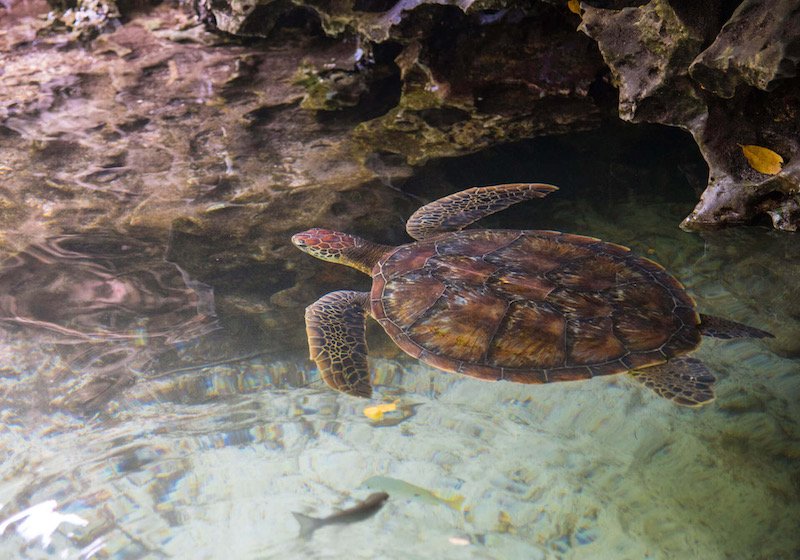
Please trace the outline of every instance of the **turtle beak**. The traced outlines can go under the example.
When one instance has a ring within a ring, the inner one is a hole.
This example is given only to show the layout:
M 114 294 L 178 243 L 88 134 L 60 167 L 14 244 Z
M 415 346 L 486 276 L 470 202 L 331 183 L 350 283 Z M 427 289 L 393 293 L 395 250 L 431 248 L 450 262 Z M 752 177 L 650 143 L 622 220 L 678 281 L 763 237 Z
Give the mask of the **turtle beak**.
M 292 236 L 291 240 L 294 245 L 299 248 L 304 248 L 306 245 L 305 241 L 302 235 L 300 234 L 296 234 Z

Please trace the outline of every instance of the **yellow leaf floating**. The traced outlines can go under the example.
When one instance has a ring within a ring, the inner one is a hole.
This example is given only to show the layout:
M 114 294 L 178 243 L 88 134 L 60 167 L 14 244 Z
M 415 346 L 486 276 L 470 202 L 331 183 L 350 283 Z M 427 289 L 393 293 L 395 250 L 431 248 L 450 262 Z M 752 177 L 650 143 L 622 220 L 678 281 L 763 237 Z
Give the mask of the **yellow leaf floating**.
M 739 145 L 751 168 L 761 173 L 769 175 L 775 175 L 781 171 L 784 160 L 782 156 L 775 152 L 767 148 L 755 145 Z
M 383 419 L 384 413 L 394 411 L 397 409 L 397 401 L 391 403 L 386 403 L 378 405 L 366 407 L 363 411 L 364 415 L 370 419 L 375 421 L 379 421 Z
M 578 0 L 568 0 L 567 5 L 568 9 L 572 12 L 578 15 L 580 15 L 581 11 L 580 10 L 580 4 Z

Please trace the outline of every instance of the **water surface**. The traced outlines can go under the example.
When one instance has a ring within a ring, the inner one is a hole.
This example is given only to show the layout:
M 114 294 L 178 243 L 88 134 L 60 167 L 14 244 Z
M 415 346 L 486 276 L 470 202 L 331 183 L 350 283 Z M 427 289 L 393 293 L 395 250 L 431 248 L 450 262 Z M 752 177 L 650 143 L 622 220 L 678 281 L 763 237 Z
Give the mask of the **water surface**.
M 404 240 L 403 219 L 422 202 L 469 186 L 509 181 L 545 181 L 560 185 L 559 193 L 486 220 L 487 227 L 548 228 L 595 236 L 628 246 L 663 265 L 684 283 L 702 310 L 772 331 L 776 340 L 705 340 L 696 353 L 718 376 L 716 402 L 697 411 L 676 407 L 624 376 L 542 386 L 489 383 L 439 372 L 398 355 L 377 328 L 372 334 L 375 399 L 364 401 L 332 392 L 320 381 L 302 346 L 302 308 L 330 288 L 366 289 L 367 278 L 343 274 L 330 265 L 300 263 L 301 270 L 253 265 L 250 269 L 215 248 L 242 242 L 191 232 L 191 214 L 202 206 L 224 222 L 237 220 L 236 208 L 217 201 L 243 185 L 265 180 L 261 169 L 292 185 L 291 157 L 273 166 L 257 142 L 234 130 L 193 140 L 190 156 L 159 143 L 171 130 L 167 121 L 131 121 L 113 131 L 114 154 L 98 138 L 97 111 L 85 111 L 71 131 L 57 104 L 39 120 L 28 115 L 0 133 L 8 164 L 3 192 L 13 209 L 52 195 L 59 204 L 5 213 L 0 275 L 0 558 L 441 558 L 788 559 L 800 557 L 800 366 L 799 248 L 794 237 L 758 227 L 700 234 L 683 233 L 676 226 L 696 203 L 694 187 L 705 182 L 704 167 L 691 142 L 676 131 L 608 125 L 598 131 L 503 146 L 461 159 L 431 162 L 406 180 L 387 173 L 346 196 L 352 208 L 397 199 L 397 206 L 367 208 L 378 219 L 354 221 L 384 243 Z M 393 480 L 388 503 L 372 517 L 355 525 L 324 527 L 309 542 L 298 538 L 293 511 L 322 516 L 360 501 L 372 492 L 363 483 L 375 475 Z M 138 209 L 160 205 L 159 188 L 187 198 L 109 229 L 93 212 L 69 214 L 65 209 L 87 195 L 108 198 L 108 216 L 129 204 Z M 202 100 L 193 89 L 170 109 L 179 114 L 217 110 L 209 91 Z M 329 223 L 286 224 L 287 236 L 264 253 L 290 255 L 288 231 Z M 376 420 L 363 414 L 366 406 L 397 401 L 397 409 Z M 184 228 L 145 235 L 171 222 Z M 63 138 L 47 136 L 56 121 Z M 302 292 L 290 292 L 294 284 L 310 280 Z M 411 485 L 425 489 L 427 499 L 415 495 Z
M 319 383 L 306 360 L 276 362 L 262 357 L 211 367 L 186 369 L 155 379 L 142 378 L 98 413 L 89 417 L 24 398 L 25 391 L 35 392 L 35 380 L 45 384 L 60 359 L 26 331 L 3 328 L 3 464 L 0 497 L 5 524 L 0 547 L 10 557 L 122 558 L 217 557 L 356 557 L 549 558 L 791 558 L 796 556 L 800 443 L 797 397 L 800 385 L 796 360 L 775 355 L 767 341 L 705 341 L 697 353 L 719 376 L 717 402 L 700 410 L 679 409 L 622 376 L 577 383 L 536 386 L 487 383 L 438 372 L 410 361 L 375 360 L 377 401 L 398 399 L 408 414 L 390 413 L 379 426 L 361 412 L 368 403 L 331 392 Z M 632 245 L 671 268 L 698 298 L 701 309 L 772 328 L 782 309 L 768 306 L 794 295 L 791 287 L 777 289 L 771 278 L 753 273 L 751 261 L 793 249 L 769 231 L 756 229 L 714 234 L 707 241 L 674 228 L 686 205 L 630 200 L 610 215 L 595 205 L 559 204 L 552 218 L 562 226 Z M 443 497 L 464 496 L 463 511 L 396 495 L 372 518 L 356 525 L 321 529 L 310 542 L 297 540 L 292 510 L 324 515 L 369 494 L 361 482 L 375 475 L 391 477 L 429 489 Z

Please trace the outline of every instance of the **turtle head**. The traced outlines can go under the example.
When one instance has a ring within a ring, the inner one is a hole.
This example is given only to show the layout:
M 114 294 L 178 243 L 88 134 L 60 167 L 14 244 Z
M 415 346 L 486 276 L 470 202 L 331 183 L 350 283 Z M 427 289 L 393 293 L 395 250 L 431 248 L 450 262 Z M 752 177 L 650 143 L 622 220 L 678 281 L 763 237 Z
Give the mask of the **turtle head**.
M 353 267 L 370 275 L 373 267 L 388 248 L 384 246 L 372 243 L 356 236 L 331 230 L 316 228 L 292 235 L 292 243 L 301 250 L 319 259 L 346 265 Z
M 292 243 L 301 250 L 319 259 L 332 262 L 341 263 L 344 256 L 348 250 L 357 247 L 362 240 L 354 236 L 336 231 L 318 228 L 313 228 L 306 231 L 295 234 L 292 238 Z

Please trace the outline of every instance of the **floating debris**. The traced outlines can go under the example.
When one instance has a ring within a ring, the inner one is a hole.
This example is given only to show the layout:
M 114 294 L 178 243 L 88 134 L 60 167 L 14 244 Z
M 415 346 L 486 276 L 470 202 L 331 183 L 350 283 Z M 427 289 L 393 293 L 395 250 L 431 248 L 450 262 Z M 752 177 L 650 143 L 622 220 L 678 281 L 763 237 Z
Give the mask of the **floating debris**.
M 750 167 L 762 174 L 773 175 L 777 174 L 781 171 L 784 160 L 782 156 L 771 149 L 755 145 L 739 145 Z
M 498 515 L 498 519 L 495 531 L 499 533 L 505 533 L 516 534 L 516 528 L 513 523 L 511 517 L 509 513 L 505 511 L 500 511 Z
M 458 546 L 468 546 L 472 544 L 470 539 L 468 537 L 456 536 L 452 536 L 448 538 L 448 542 L 453 545 Z
M 371 420 L 379 421 L 383 419 L 385 413 L 388 412 L 396 411 L 399 400 L 395 400 L 394 402 L 381 404 L 367 407 L 363 410 L 364 415 Z

